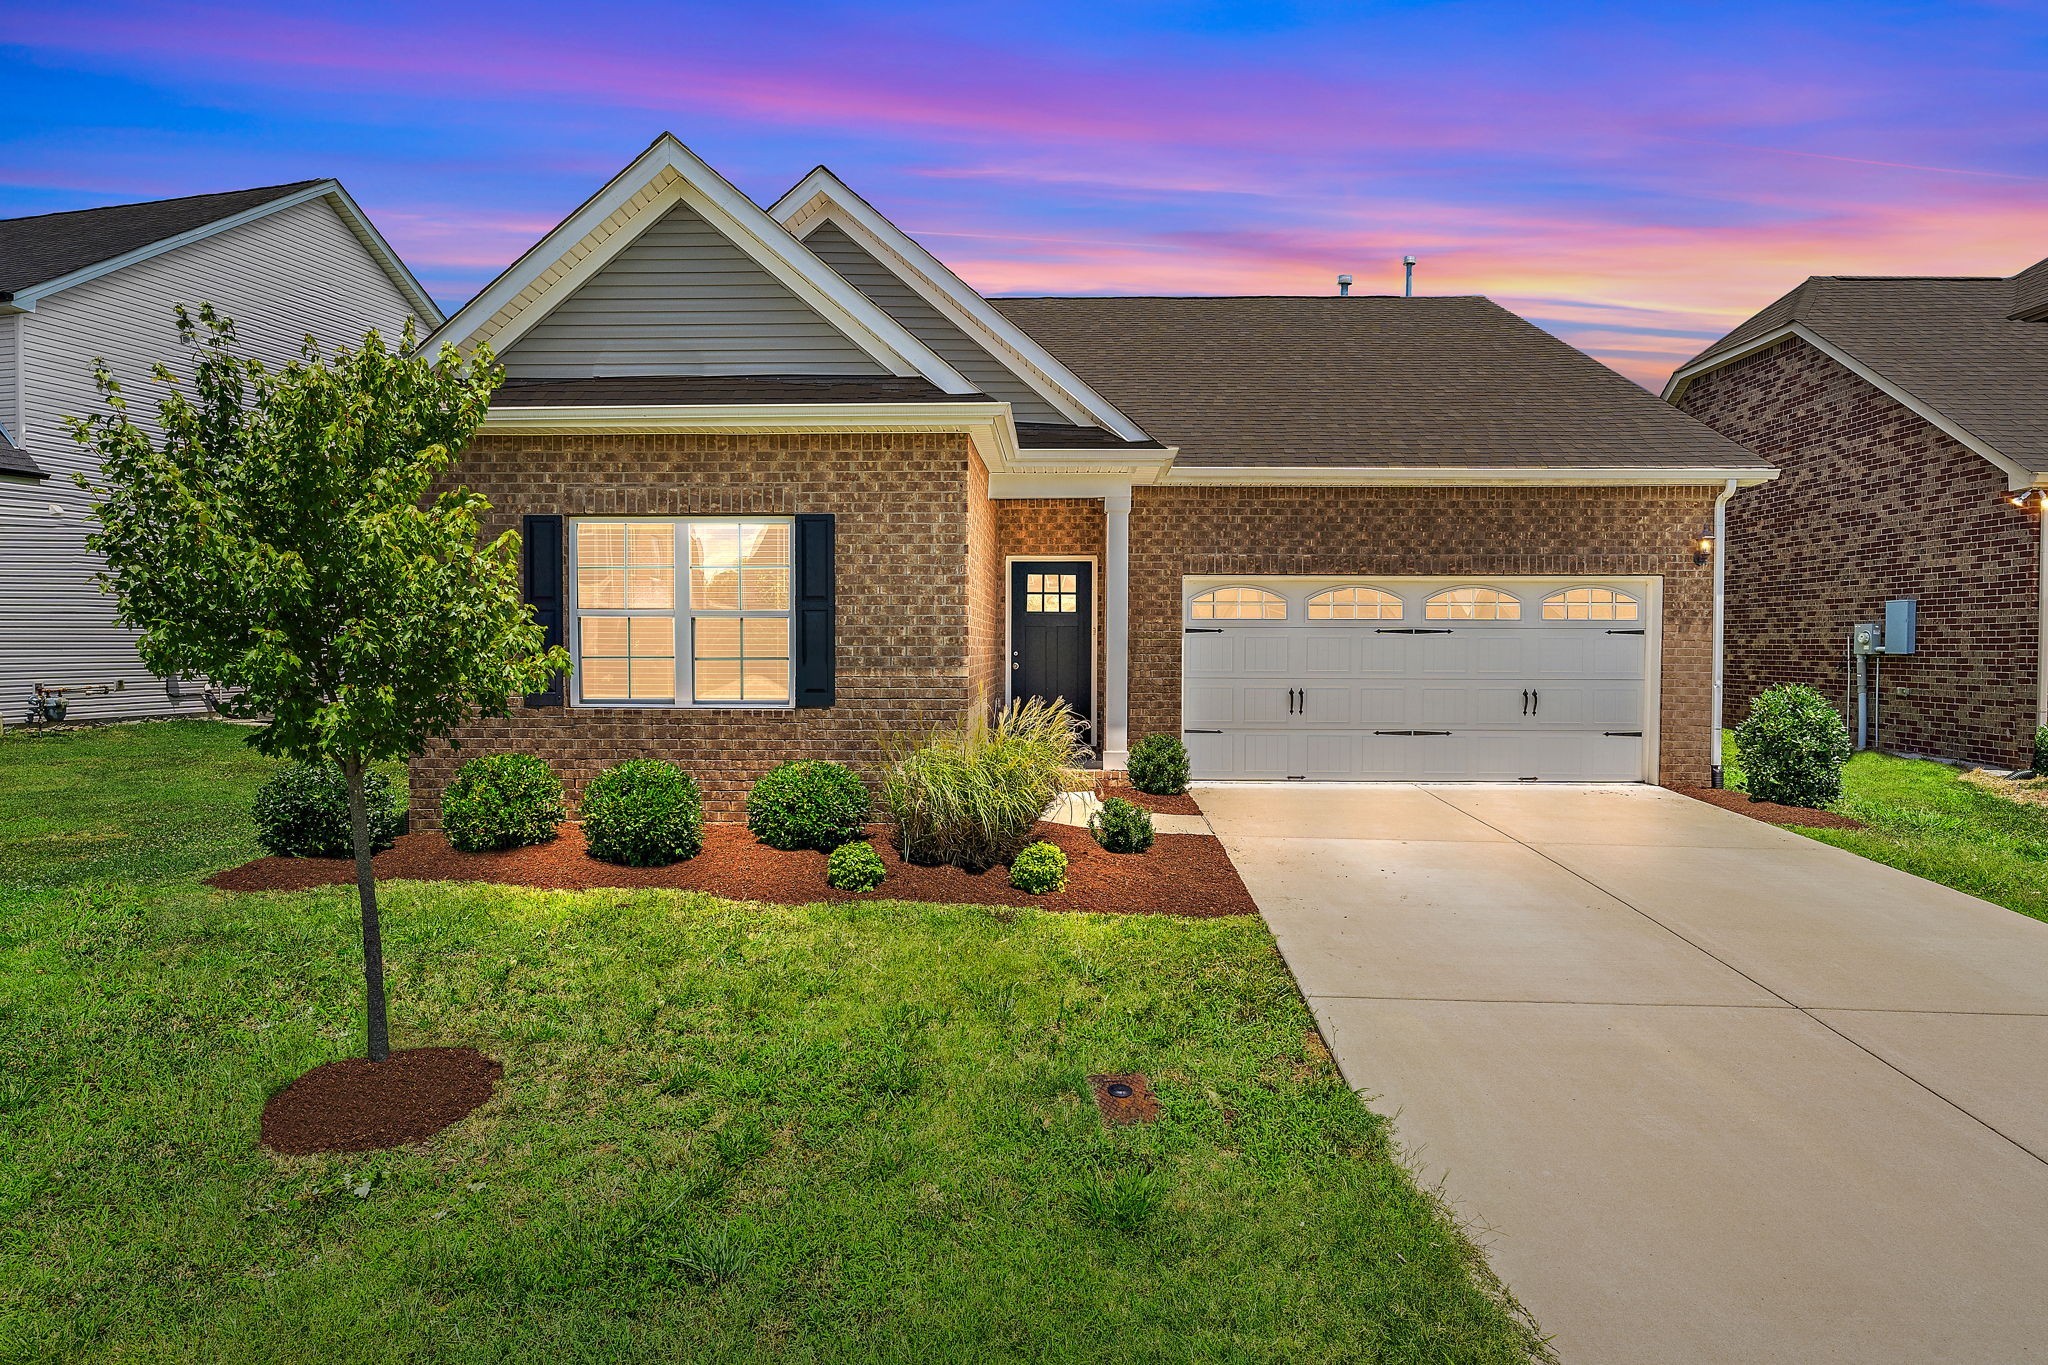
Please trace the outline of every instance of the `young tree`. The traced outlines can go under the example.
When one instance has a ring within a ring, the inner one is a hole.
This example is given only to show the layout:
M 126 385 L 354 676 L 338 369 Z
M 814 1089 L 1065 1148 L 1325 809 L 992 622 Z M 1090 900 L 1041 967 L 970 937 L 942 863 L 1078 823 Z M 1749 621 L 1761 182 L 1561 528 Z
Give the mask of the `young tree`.
M 95 511 L 100 526 L 87 543 L 107 560 L 102 583 L 118 597 L 120 620 L 139 630 L 141 659 L 161 676 L 203 676 L 238 693 L 236 712 L 265 719 L 250 741 L 267 755 L 339 765 L 346 777 L 360 905 L 367 998 L 367 1056 L 381 1063 L 389 1053 L 380 933 L 363 781 L 368 764 L 413 755 L 472 715 L 504 715 L 512 695 L 538 691 L 569 665 L 565 650 L 549 647 L 520 590 L 518 536 L 510 532 L 478 545 L 483 496 L 461 489 L 428 495 L 482 421 L 503 371 L 485 349 L 466 360 L 452 347 L 420 357 L 410 320 L 396 352 L 372 331 L 358 347 L 324 355 L 309 336 L 298 359 L 276 371 L 237 353 L 233 322 L 203 305 L 196 320 L 179 307 L 177 329 L 195 354 L 190 396 L 167 368 L 158 365 L 160 442 L 129 421 L 123 389 L 102 363 L 94 368 L 107 411 L 70 422 L 74 437 L 96 455 L 105 474 Z

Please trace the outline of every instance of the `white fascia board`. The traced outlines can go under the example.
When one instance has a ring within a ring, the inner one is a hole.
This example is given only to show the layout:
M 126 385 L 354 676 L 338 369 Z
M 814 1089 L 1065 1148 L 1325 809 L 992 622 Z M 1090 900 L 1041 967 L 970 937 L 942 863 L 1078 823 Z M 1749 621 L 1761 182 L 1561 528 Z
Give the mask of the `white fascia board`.
M 15 292 L 8 308 L 15 312 L 33 312 L 41 299 L 316 199 L 329 198 L 347 227 L 431 327 L 442 323 L 442 312 L 363 212 L 336 180 L 328 179 L 245 210 L 147 244 L 122 254 Z
M 1776 469 L 1695 467 L 1438 467 L 1176 466 L 1160 482 L 1192 486 L 1547 486 L 1551 487 L 1720 486 L 1731 480 L 1746 487 L 1777 479 Z
M 768 213 L 786 227 L 801 214 L 805 228 L 826 220 L 838 225 L 936 309 L 982 345 L 1072 422 L 1102 427 L 1129 441 L 1148 439 L 1140 427 L 1007 318 L 933 254 L 870 205 L 829 170 L 820 166 L 773 205 Z
M 1793 338 L 1802 340 L 2008 475 L 2008 488 L 2048 487 L 2048 472 L 2038 473 L 2017 463 L 1922 400 L 1870 369 L 1851 355 L 1801 323 L 1792 323 L 1726 352 L 1682 366 L 1666 383 L 1662 397 L 1676 406 L 1693 379 Z
M 448 340 L 466 349 L 484 326 L 601 225 L 671 171 L 674 177 L 638 215 L 649 224 L 676 201 L 685 203 L 893 375 L 924 377 L 947 393 L 975 393 L 974 386 L 903 327 L 805 249 L 786 230 L 670 134 L 665 133 L 640 156 L 535 245 L 456 314 L 429 342 Z M 488 339 L 501 351 L 548 314 L 548 294 L 565 297 L 640 235 L 631 226 L 608 237 Z
M 959 433 L 968 435 L 990 471 L 1007 470 L 1017 461 L 1017 439 L 1008 404 L 992 402 L 904 403 L 844 404 L 711 404 L 516 406 L 492 407 L 481 426 L 484 432 L 510 434 L 662 434 Z

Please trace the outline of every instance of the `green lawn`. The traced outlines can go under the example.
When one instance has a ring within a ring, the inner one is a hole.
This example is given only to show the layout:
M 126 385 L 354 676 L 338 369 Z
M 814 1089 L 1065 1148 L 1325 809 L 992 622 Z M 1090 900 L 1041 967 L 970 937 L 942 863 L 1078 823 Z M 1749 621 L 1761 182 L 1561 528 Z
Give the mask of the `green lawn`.
M 1832 808 L 1866 823 L 1865 830 L 1803 829 L 1796 832 L 1994 902 L 2037 919 L 2048 920 L 2048 808 L 2014 801 L 1965 780 L 1959 770 L 1943 764 L 1867 752 L 1854 755 L 1844 771 L 1844 797 Z M 1729 786 L 1744 785 L 1732 734 L 1723 734 Z
M 356 1049 L 359 969 L 351 891 L 229 897 L 195 879 L 251 855 L 246 802 L 264 767 L 229 726 L 179 722 L 0 740 L 0 1359 L 383 1361 L 847 1360 L 1512 1361 L 1543 1354 L 1531 1331 L 1491 1288 L 1473 1248 L 1392 1158 L 1386 1123 L 1361 1106 L 1314 1043 L 1310 1018 L 1261 923 L 1060 915 L 890 903 L 780 909 L 670 892 L 545 893 L 449 884 L 390 884 L 385 919 L 398 1043 L 476 1045 L 506 1065 L 498 1097 L 423 1149 L 341 1157 L 279 1158 L 254 1144 L 260 1105 L 293 1075 Z M 1166 1109 L 1156 1126 L 1105 1132 L 1084 1095 L 1087 1073 L 1146 1070 Z

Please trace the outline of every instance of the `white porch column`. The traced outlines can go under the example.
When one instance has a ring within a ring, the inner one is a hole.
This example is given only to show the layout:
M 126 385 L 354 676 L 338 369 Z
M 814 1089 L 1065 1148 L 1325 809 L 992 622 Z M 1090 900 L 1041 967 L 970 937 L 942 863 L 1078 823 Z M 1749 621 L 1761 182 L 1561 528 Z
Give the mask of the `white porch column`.
M 1121 769 L 1126 766 L 1129 743 L 1128 579 L 1130 492 L 1105 495 L 1106 530 L 1104 577 L 1105 626 L 1105 662 L 1102 758 L 1105 769 Z

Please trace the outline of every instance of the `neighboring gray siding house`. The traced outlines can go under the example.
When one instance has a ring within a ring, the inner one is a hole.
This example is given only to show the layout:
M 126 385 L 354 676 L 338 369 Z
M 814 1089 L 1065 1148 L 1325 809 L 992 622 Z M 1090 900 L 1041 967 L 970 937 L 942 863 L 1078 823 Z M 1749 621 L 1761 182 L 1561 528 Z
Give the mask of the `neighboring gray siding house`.
M 189 358 L 176 335 L 173 308 L 209 303 L 234 319 L 245 351 L 277 364 L 295 355 L 309 333 L 327 348 L 356 343 L 373 327 L 395 338 L 409 316 L 430 332 L 442 319 L 437 307 L 337 181 L 316 180 L 278 186 L 0 221 L 0 537 L 7 574 L 0 590 L 0 719 L 13 726 L 27 719 L 34 683 L 82 689 L 69 697 L 71 719 L 164 716 L 202 711 L 196 691 L 149 675 L 95 578 L 99 565 L 83 543 L 91 528 L 90 498 L 73 479 L 86 466 L 62 419 L 99 410 L 92 363 L 102 357 L 127 390 L 132 417 L 148 428 L 155 414 L 154 363 L 189 375 Z M 81 690 L 116 684 L 121 690 L 84 696 Z

